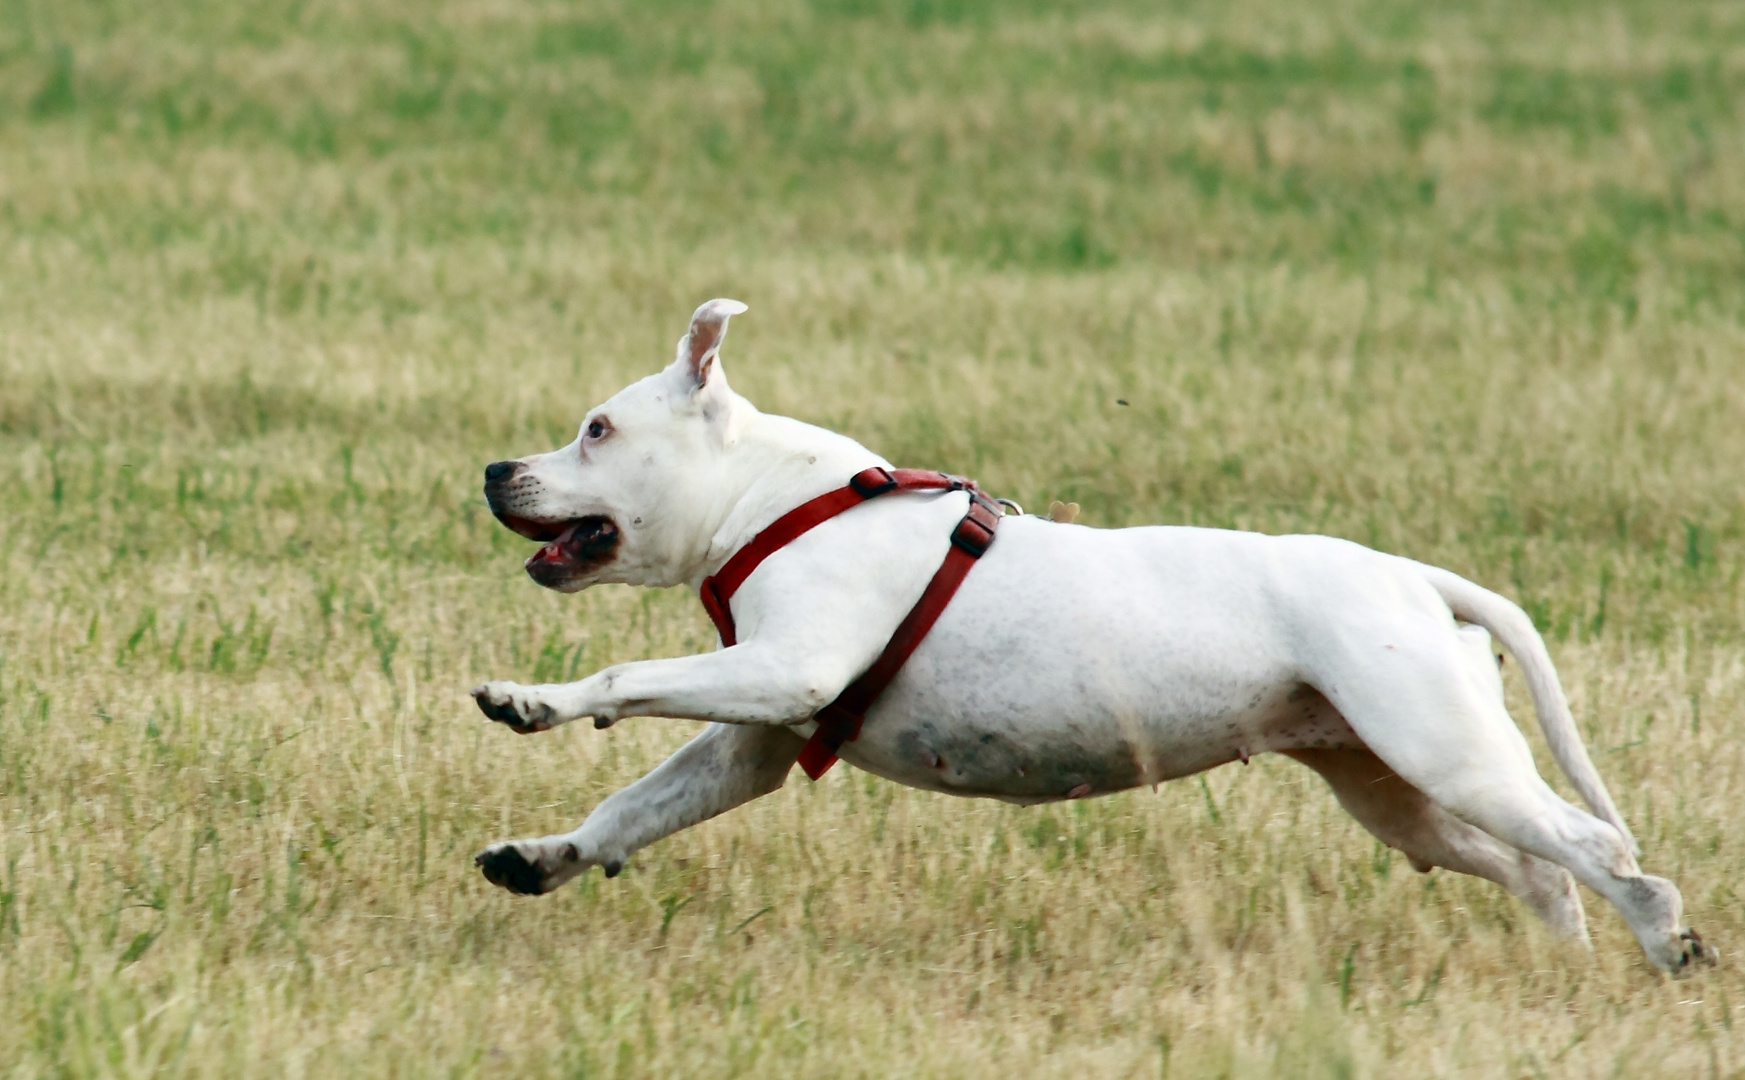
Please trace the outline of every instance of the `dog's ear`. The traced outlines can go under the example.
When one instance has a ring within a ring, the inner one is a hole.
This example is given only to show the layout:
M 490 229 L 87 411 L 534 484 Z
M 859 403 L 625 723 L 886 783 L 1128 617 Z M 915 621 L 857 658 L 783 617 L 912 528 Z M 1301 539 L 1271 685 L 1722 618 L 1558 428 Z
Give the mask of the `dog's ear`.
M 692 389 L 700 388 L 707 383 L 721 345 L 725 338 L 730 317 L 748 310 L 747 305 L 734 299 L 718 298 L 705 302 L 693 314 L 688 333 L 678 342 L 677 355 L 673 367 L 682 380 L 686 381 Z

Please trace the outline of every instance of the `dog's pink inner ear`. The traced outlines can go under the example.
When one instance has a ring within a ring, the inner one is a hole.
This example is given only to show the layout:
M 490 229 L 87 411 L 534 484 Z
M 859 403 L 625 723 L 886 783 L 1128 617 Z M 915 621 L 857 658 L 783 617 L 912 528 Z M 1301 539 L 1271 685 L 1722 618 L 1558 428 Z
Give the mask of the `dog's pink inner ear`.
M 678 359 L 695 385 L 702 386 L 707 380 L 726 334 L 730 317 L 748 310 L 745 304 L 735 300 L 719 298 L 707 302 L 700 306 L 693 315 L 688 334 L 680 342 Z

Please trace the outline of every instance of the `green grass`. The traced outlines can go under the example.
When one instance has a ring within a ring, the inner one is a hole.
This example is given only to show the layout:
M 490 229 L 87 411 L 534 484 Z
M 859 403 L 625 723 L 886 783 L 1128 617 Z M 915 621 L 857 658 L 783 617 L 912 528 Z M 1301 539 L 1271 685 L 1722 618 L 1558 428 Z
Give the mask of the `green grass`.
M 479 880 L 468 857 L 488 840 L 565 828 L 695 730 L 659 719 L 519 740 L 481 721 L 463 691 L 483 678 L 552 679 L 713 643 L 694 596 L 606 589 L 567 599 L 536 590 L 477 493 L 484 462 L 566 442 L 587 406 L 664 361 L 694 304 L 716 294 L 747 300 L 724 364 L 759 406 L 845 430 L 900 463 L 962 471 L 1030 506 L 1077 500 L 1093 525 L 1173 522 L 1336 534 L 1456 569 L 1519 599 L 1546 632 L 1595 758 L 1645 845 L 1645 867 L 1680 881 L 1695 924 L 1731 957 L 1745 941 L 1734 828 L 1744 784 L 1745 462 L 1745 12 L 1726 4 L 997 4 L 958 0 L 814 0 L 810 3 L 115 3 L 0 3 L 0 1034 L 0 1076 L 350 1076 L 1695 1076 L 1745 1071 L 1738 966 L 1677 986 L 1652 976 L 1614 914 L 1589 895 L 1596 952 L 1571 956 L 1488 883 L 1414 873 L 1345 818 L 1310 774 L 1276 758 L 1151 791 L 1028 810 L 921 795 L 843 768 L 653 847 L 612 882 L 595 876 L 542 901 L 514 901 Z

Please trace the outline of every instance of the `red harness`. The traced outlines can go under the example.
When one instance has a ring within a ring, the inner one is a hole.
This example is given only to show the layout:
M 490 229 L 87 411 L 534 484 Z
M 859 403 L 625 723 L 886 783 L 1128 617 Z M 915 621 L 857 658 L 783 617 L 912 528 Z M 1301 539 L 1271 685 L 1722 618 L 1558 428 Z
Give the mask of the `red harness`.
M 967 479 L 931 471 L 875 467 L 856 474 L 848 485 L 812 499 L 782 516 L 727 560 L 718 573 L 701 582 L 701 600 L 718 631 L 724 648 L 736 644 L 735 625 L 729 604 L 735 592 L 764 559 L 821 523 L 878 496 L 899 491 L 967 491 L 971 497 L 969 511 L 952 532 L 950 550 L 923 593 L 871 667 L 814 716 L 818 727 L 799 754 L 798 762 L 811 779 L 817 780 L 832 766 L 843 743 L 857 738 L 865 715 L 933 625 L 973 565 L 992 543 L 1002 509 Z

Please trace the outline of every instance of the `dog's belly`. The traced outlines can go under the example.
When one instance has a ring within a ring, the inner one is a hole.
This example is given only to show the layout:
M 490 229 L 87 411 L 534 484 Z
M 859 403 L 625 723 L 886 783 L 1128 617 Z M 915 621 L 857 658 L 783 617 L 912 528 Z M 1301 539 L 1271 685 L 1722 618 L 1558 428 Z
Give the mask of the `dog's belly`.
M 962 714 L 955 708 L 934 713 L 881 708 L 870 715 L 860 740 L 843 747 L 842 758 L 872 773 L 918 788 L 1027 803 L 1086 797 L 1182 777 L 1261 753 L 1296 749 L 1361 747 L 1361 741 L 1325 697 L 1310 687 L 1298 683 L 1258 690 L 1216 712 L 1178 712 L 1160 707 L 1143 716 L 1085 707 L 1082 701 L 1071 713 L 1017 714 L 991 700 L 985 710 Z

